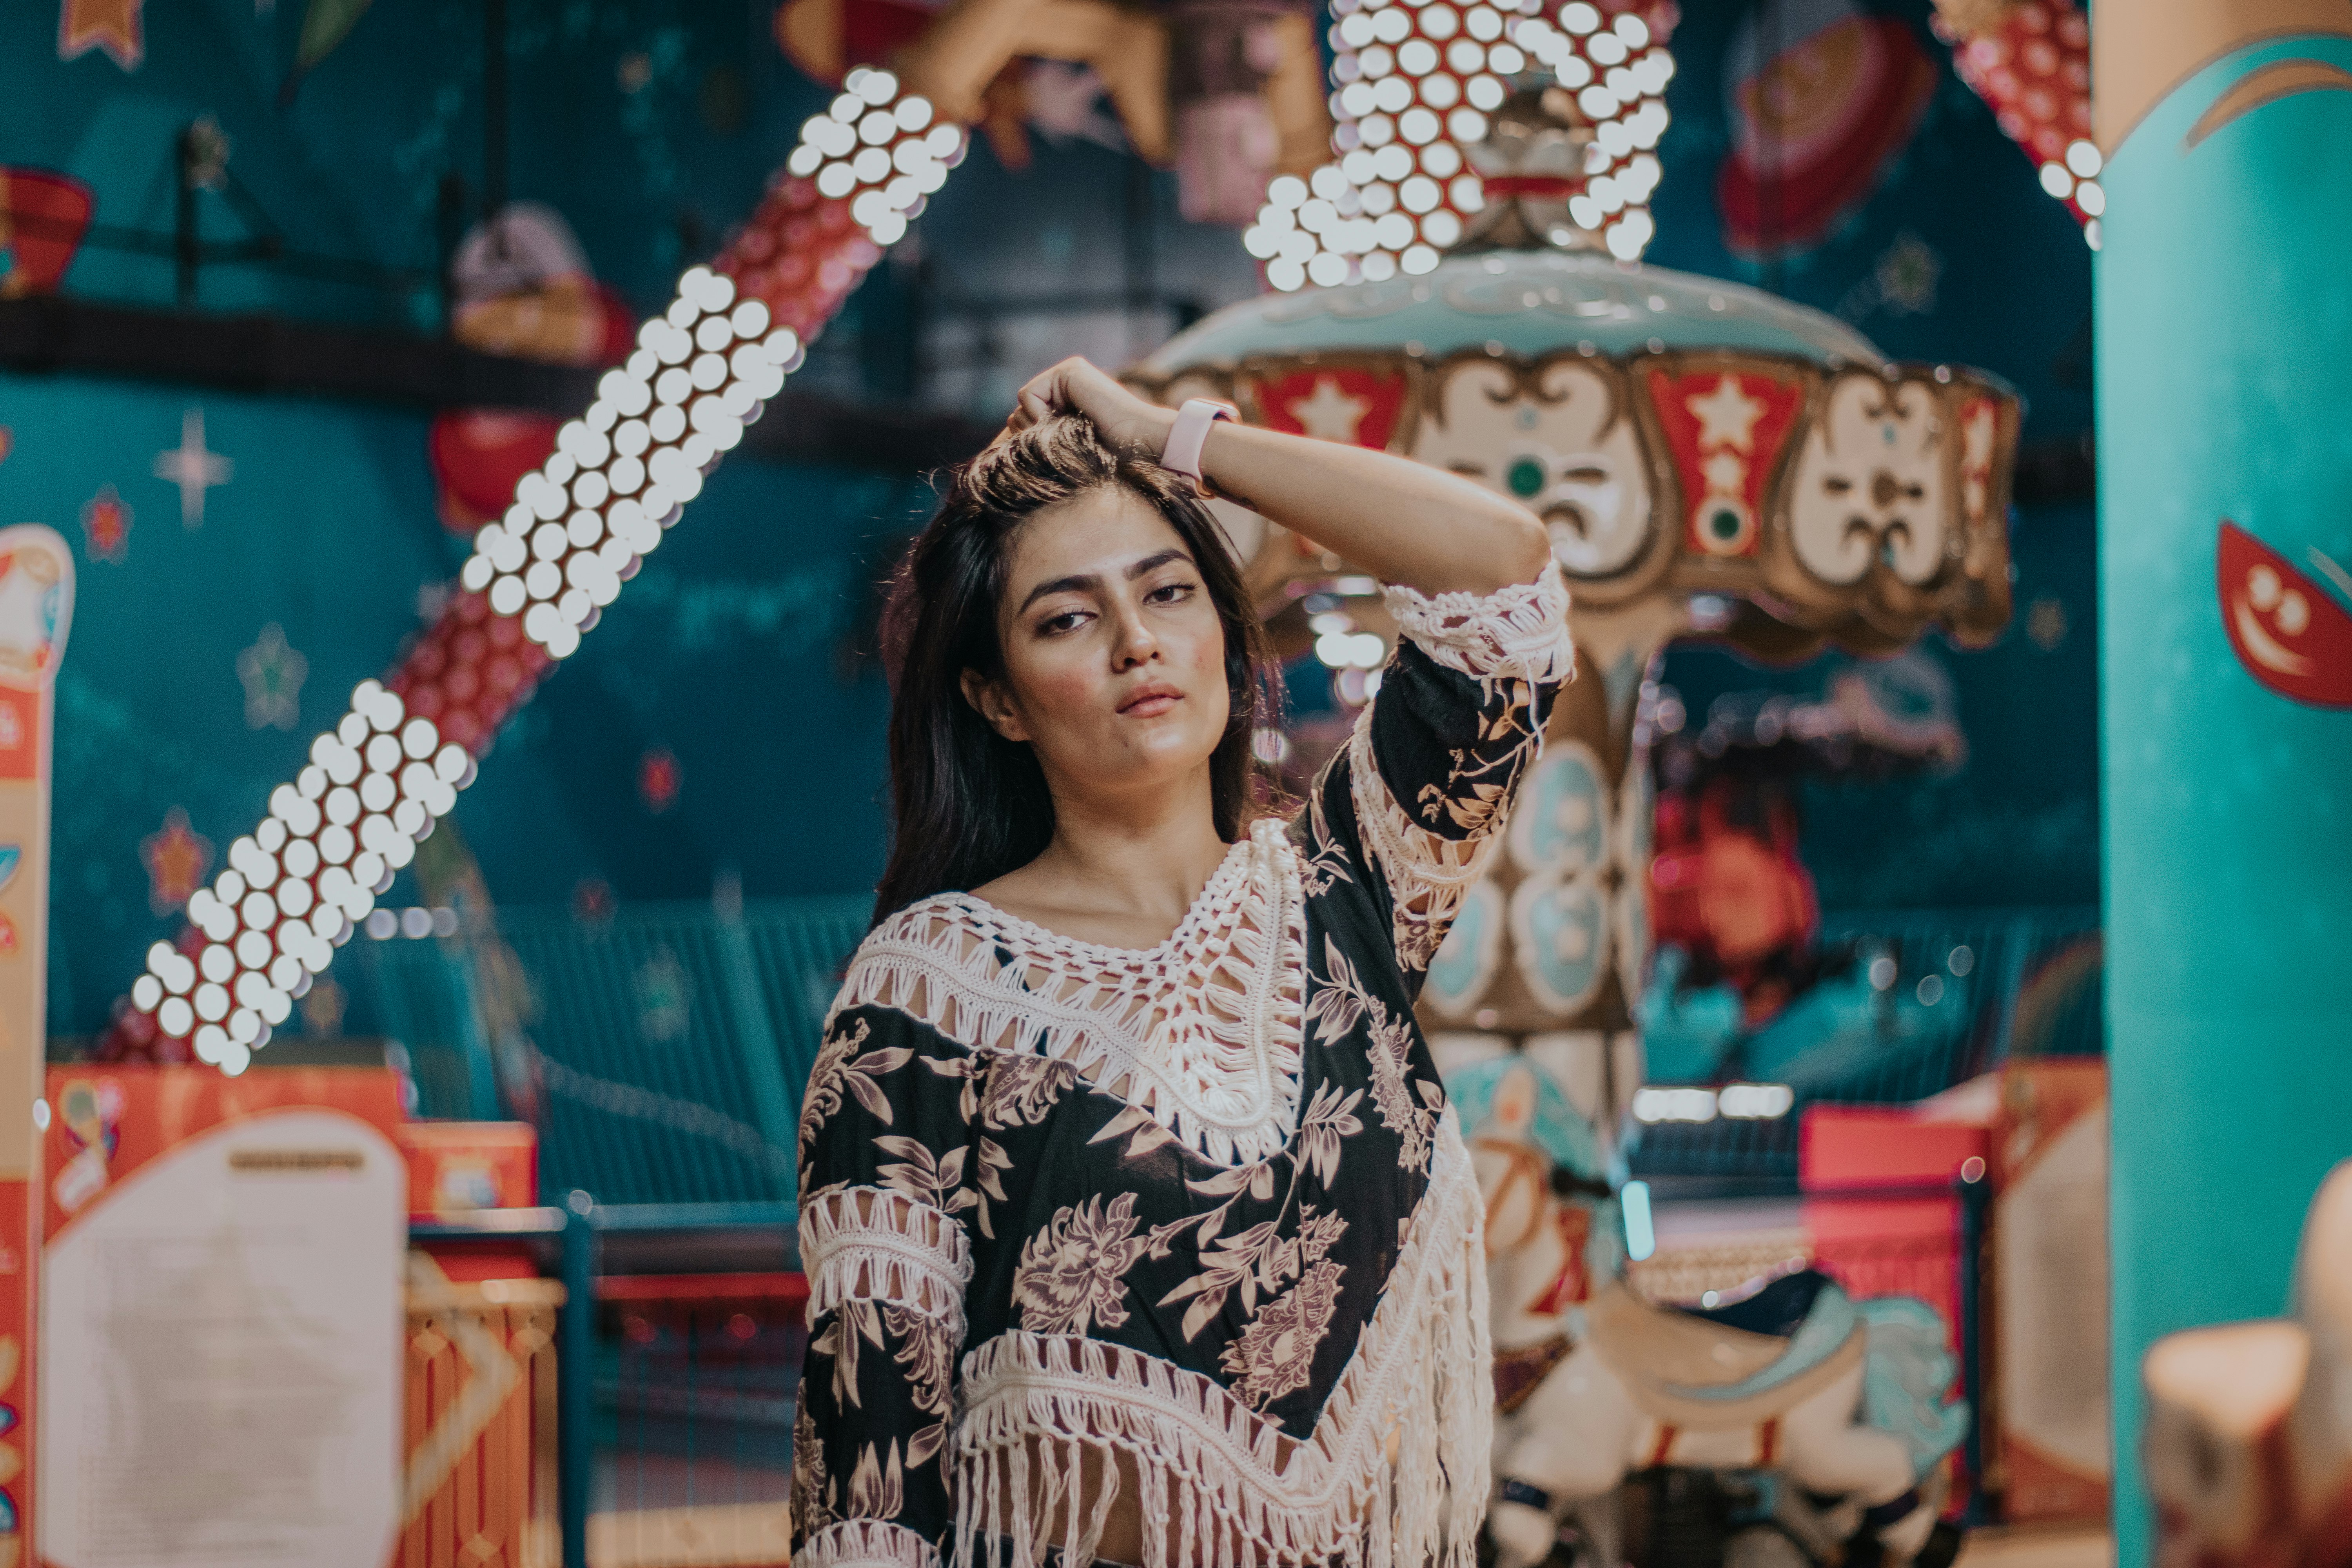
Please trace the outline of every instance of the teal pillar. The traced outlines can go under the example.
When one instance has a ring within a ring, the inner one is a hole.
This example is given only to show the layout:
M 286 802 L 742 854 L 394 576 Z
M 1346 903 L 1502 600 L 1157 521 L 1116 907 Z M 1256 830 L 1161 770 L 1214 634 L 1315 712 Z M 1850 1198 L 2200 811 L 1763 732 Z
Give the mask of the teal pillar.
M 2113 1335 L 2118 1562 L 2128 1568 L 2150 1562 L 2152 1530 L 2140 1474 L 2141 1358 L 2155 1338 L 2189 1325 L 2276 1314 L 2286 1308 L 2300 1220 L 2325 1172 L 2352 1153 L 2352 5 L 2300 0 L 2111 0 L 2095 10 L 2100 140 L 2106 144 L 2105 248 L 2096 260 L 2106 1002 L 2113 1068 Z

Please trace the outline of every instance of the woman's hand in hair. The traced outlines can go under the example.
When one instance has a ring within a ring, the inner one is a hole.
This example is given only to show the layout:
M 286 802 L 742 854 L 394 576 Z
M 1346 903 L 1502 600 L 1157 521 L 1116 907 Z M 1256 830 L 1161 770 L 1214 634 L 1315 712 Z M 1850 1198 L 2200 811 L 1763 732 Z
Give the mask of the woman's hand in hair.
M 1071 357 L 1034 377 L 1019 392 L 1015 408 L 1007 422 L 1008 430 L 1021 431 L 1057 414 L 1081 414 L 1092 424 L 1102 440 L 1123 457 L 1155 462 L 1163 452 L 1175 413 L 1141 398 L 1083 357 Z

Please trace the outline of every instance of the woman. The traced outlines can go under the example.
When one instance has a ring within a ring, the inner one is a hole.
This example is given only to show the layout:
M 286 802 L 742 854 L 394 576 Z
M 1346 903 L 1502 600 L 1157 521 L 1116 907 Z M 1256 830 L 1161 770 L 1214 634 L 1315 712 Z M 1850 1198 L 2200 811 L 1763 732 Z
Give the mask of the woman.
M 1478 1193 L 1411 1006 L 1428 963 L 1491 846 L 1569 665 L 1564 590 L 1536 519 L 1469 480 L 1390 456 L 1152 407 L 1080 359 L 1024 386 L 1005 437 L 963 469 L 907 562 L 893 614 L 902 647 L 890 738 L 898 831 L 871 932 L 852 961 L 807 1090 L 801 1135 L 802 1241 L 814 1331 L 795 1436 L 796 1566 L 1105 1560 L 1162 1568 L 1469 1563 L 1487 1490 L 1489 1381 Z M 1262 632 L 1198 486 L 1202 482 L 1383 578 L 1404 639 L 1380 690 L 1297 823 L 1253 819 L 1253 742 L 1277 721 Z

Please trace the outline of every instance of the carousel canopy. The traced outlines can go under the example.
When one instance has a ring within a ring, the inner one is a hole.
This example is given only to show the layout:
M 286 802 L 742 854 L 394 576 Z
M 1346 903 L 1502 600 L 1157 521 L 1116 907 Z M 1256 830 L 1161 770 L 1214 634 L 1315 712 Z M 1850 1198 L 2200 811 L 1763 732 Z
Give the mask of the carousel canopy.
M 1202 395 L 1234 402 L 1252 423 L 1394 450 L 1473 476 L 1523 500 L 1545 519 L 1585 616 L 1699 605 L 1696 622 L 1769 658 L 1801 657 L 1832 641 L 1859 652 L 1890 652 L 1937 623 L 1968 642 L 1989 640 L 2008 620 L 2010 600 L 2005 519 L 2020 407 L 2013 393 L 1987 374 L 1959 367 L 1890 363 L 1863 336 L 1838 320 L 1733 283 L 1611 259 L 1591 250 L 1535 246 L 1452 257 L 1426 275 L 1262 297 L 1209 316 L 1134 368 L 1129 379 L 1168 402 Z M 1248 521 L 1237 531 L 1263 590 L 1330 571 L 1319 555 Z

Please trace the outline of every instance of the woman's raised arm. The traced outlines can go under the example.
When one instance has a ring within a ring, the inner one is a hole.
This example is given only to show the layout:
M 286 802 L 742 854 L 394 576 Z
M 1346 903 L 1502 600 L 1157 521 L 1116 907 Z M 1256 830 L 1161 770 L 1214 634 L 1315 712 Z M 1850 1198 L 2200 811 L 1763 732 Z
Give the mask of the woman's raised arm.
M 1464 477 L 1369 448 L 1221 422 L 1212 428 L 1202 452 L 1201 470 L 1214 489 L 1390 583 L 1404 584 L 1429 595 L 1462 592 L 1483 596 L 1537 577 L 1550 556 L 1549 540 L 1541 523 L 1522 506 Z M 1072 357 L 1042 373 L 1023 388 L 1010 426 L 1017 430 L 1057 412 L 1075 410 L 1089 417 L 1107 442 L 1129 457 L 1156 460 L 1164 450 L 1176 413 L 1142 399 L 1086 360 Z

